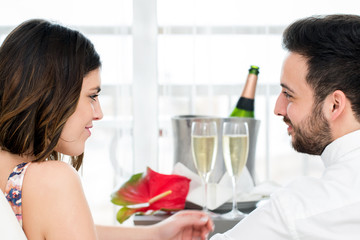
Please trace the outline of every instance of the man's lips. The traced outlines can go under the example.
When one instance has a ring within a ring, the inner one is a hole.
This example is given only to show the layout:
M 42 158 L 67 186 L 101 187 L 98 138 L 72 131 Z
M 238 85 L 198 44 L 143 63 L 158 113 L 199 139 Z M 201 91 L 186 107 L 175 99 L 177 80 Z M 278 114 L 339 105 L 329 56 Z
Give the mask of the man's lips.
M 291 125 L 288 125 L 288 126 L 287 130 L 289 134 L 291 133 L 293 129 Z
M 288 126 L 287 130 L 289 134 L 290 134 L 290 133 L 293 129 L 291 122 L 288 118 L 284 117 L 283 121 L 284 121 Z

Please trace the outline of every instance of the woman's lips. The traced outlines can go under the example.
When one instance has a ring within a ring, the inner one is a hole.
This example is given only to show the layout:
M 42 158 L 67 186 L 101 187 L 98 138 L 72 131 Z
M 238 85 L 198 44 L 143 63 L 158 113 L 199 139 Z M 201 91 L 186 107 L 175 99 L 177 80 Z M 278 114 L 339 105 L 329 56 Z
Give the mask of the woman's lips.
M 91 126 L 87 127 L 84 128 L 88 131 L 89 135 L 91 135 L 90 127 L 91 128 L 93 127 Z

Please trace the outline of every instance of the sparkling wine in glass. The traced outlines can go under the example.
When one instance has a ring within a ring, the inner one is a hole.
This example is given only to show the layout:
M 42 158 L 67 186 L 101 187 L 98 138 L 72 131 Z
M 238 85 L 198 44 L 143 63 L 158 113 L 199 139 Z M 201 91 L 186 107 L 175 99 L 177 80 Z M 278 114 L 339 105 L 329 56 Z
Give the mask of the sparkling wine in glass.
M 225 218 L 241 218 L 246 215 L 237 209 L 237 188 L 236 183 L 247 161 L 249 148 L 249 139 L 248 126 L 246 122 L 224 122 L 223 127 L 223 137 L 222 141 L 223 145 L 223 153 L 226 169 L 232 180 L 233 193 L 232 210 L 222 216 Z
M 215 121 L 207 120 L 200 120 L 192 123 L 191 134 L 191 139 L 192 153 L 195 166 L 201 178 L 204 183 L 205 189 L 203 210 L 208 212 L 207 205 L 207 194 L 208 190 L 207 188 L 210 175 L 214 167 L 216 158 L 217 148 L 217 127 Z

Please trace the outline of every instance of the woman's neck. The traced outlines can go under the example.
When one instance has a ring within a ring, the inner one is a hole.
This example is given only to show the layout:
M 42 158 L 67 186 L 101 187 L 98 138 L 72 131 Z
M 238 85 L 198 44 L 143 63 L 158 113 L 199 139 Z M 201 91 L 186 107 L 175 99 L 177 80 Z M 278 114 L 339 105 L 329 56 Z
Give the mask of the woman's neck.
M 24 154 L 22 155 L 14 154 L 9 152 L 5 150 L 0 149 L 0 159 L 2 160 L 11 162 L 16 163 L 18 163 L 14 165 L 16 165 L 24 162 L 28 162 L 33 160 L 35 158 L 31 155 Z
M 22 155 L 13 154 L 7 151 L 3 150 L 0 149 L 0 188 L 3 192 L 4 191 L 7 180 L 10 174 L 17 165 L 26 162 L 33 161 L 34 157 L 27 155 Z

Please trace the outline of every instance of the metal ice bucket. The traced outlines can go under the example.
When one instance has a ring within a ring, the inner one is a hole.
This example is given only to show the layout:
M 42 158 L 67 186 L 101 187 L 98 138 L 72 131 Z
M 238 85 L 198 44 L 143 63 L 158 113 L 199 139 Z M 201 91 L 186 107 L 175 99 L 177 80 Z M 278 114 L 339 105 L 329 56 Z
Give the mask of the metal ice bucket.
M 209 119 L 213 120 L 217 123 L 218 137 L 218 148 L 215 166 L 213 171 L 210 176 L 210 182 L 218 183 L 226 171 L 225 164 L 223 159 L 222 144 L 222 127 L 224 122 L 247 122 L 249 129 L 249 151 L 247 163 L 246 165 L 254 181 L 256 179 L 255 170 L 255 158 L 257 137 L 260 124 L 260 121 L 252 118 L 238 118 L 236 117 L 224 118 L 212 116 L 190 115 L 180 115 L 172 117 L 172 124 L 174 140 L 174 163 L 180 162 L 188 168 L 196 173 L 197 173 L 193 159 L 191 148 L 191 130 L 192 122 L 201 120 L 202 119 Z

